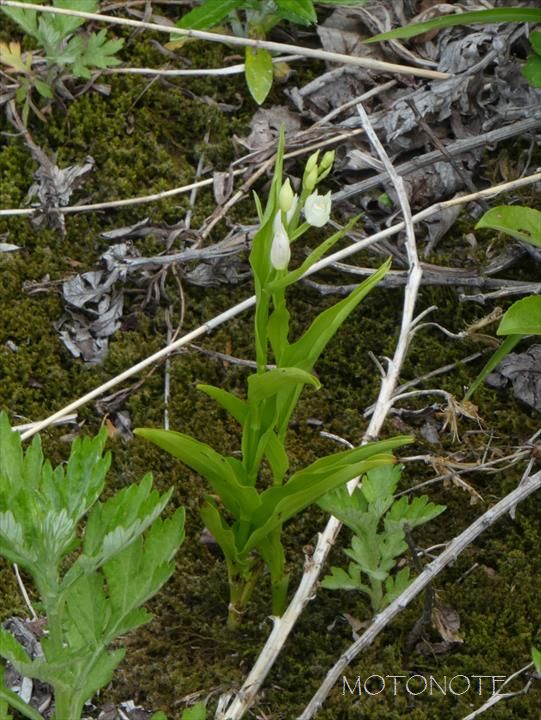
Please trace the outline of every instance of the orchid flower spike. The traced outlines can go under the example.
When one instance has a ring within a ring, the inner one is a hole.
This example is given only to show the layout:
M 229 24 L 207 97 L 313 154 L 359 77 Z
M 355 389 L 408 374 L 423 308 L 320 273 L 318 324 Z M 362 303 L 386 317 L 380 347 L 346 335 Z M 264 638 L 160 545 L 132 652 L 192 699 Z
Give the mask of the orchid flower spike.
M 270 260 L 273 267 L 277 270 L 285 270 L 288 266 L 291 254 L 288 234 L 285 229 L 282 220 L 282 212 L 279 210 L 276 214 L 273 223 L 274 234 L 270 252 Z
M 307 222 L 314 227 L 322 227 L 329 221 L 331 208 L 331 190 L 325 195 L 321 195 L 316 191 L 307 197 L 304 207 L 304 212 Z

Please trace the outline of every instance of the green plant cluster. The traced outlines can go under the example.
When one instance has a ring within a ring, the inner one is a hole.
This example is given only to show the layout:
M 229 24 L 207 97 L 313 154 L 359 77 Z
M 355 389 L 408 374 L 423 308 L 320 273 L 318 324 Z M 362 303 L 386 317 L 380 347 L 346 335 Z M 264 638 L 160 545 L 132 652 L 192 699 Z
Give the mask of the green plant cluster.
M 392 575 L 400 557 L 407 551 L 406 532 L 432 520 L 444 511 L 446 507 L 429 502 L 427 496 L 416 497 L 410 502 L 405 495 L 396 500 L 394 496 L 404 467 L 387 465 L 369 470 L 359 487 L 350 495 L 346 488 L 342 487 L 324 496 L 317 502 L 325 511 L 335 516 L 353 532 L 352 547 L 343 551 L 351 560 L 347 570 L 332 566 L 331 573 L 322 580 L 321 586 L 330 590 L 357 590 L 369 596 L 372 609 L 375 613 L 380 611 L 406 589 L 410 581 L 410 570 L 407 565 Z

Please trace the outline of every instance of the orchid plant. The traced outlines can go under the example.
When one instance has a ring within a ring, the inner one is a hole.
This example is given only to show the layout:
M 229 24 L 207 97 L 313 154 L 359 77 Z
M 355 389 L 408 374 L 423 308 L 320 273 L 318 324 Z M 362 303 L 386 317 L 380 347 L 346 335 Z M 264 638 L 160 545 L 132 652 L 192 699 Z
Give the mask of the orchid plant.
M 260 227 L 254 238 L 250 258 L 256 293 L 255 326 L 256 372 L 248 378 L 246 399 L 220 388 L 203 384 L 198 387 L 229 412 L 242 427 L 241 457 L 222 455 L 208 445 L 182 433 L 150 428 L 136 429 L 134 433 L 155 443 L 207 479 L 214 493 L 205 497 L 200 509 L 202 519 L 222 549 L 227 566 L 230 590 L 228 627 L 236 627 L 265 565 L 270 573 L 273 615 L 280 615 L 285 607 L 288 578 L 285 566 L 285 553 L 281 538 L 283 524 L 323 495 L 373 467 L 394 462 L 391 450 L 411 441 L 410 437 L 398 437 L 326 456 L 293 473 L 288 473 L 290 463 L 285 444 L 289 423 L 304 387 L 318 388 L 320 384 L 312 369 L 320 354 L 352 311 L 389 269 L 388 261 L 348 296 L 316 317 L 300 339 L 289 342 L 289 316 L 285 295 L 286 288 L 297 280 L 352 227 L 357 218 L 316 247 L 298 267 L 290 271 L 291 253 L 290 246 L 312 227 L 322 227 L 328 222 L 331 208 L 331 196 L 318 194 L 317 186 L 331 171 L 334 153 L 313 154 L 307 162 L 299 195 L 294 193 L 289 180 L 282 181 L 284 139 L 281 135 L 270 193 L 265 209 L 255 195 Z M 265 464 L 273 478 L 270 487 L 259 489 Z M 276 366 L 269 370 L 271 352 Z

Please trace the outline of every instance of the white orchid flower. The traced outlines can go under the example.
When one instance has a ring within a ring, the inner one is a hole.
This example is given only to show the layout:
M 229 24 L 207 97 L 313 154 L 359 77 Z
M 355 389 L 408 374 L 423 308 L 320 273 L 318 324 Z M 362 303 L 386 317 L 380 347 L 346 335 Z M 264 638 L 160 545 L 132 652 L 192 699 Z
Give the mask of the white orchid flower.
M 322 227 L 329 221 L 331 208 L 331 190 L 325 195 L 321 195 L 316 191 L 307 197 L 304 207 L 304 212 L 307 222 L 314 227 Z
M 285 270 L 288 266 L 291 254 L 288 234 L 285 229 L 282 220 L 282 214 L 279 210 L 274 217 L 273 225 L 274 235 L 270 252 L 270 260 L 273 267 L 277 270 Z

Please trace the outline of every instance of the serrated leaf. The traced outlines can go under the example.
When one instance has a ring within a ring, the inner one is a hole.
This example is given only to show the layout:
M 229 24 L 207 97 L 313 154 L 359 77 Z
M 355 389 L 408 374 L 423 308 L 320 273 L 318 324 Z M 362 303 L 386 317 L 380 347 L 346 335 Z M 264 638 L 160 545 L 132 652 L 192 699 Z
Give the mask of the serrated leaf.
M 361 571 L 359 566 L 351 563 L 349 568 L 350 572 L 335 566 L 331 567 L 331 573 L 325 576 L 321 582 L 321 587 L 330 590 L 349 590 L 368 591 L 368 587 L 362 584 L 360 578 Z
M 213 27 L 225 19 L 230 12 L 240 7 L 244 4 L 244 0 L 204 0 L 202 4 L 185 14 L 176 24 L 177 27 L 188 29 L 205 30 Z
M 26 52 L 24 58 L 22 56 L 20 43 L 16 42 L 12 42 L 6 43 L 0 42 L 0 62 L 19 73 L 28 73 L 31 71 L 32 61 L 32 53 Z
M 273 81 L 273 69 L 272 58 L 269 52 L 262 48 L 247 47 L 245 51 L 245 75 L 248 88 L 252 96 L 258 105 L 262 105 L 271 90 Z
M 503 316 L 497 331 L 497 335 L 507 335 L 511 336 L 533 334 L 541 334 L 541 296 L 529 296 L 513 303 Z
M 71 585 L 66 594 L 66 607 L 73 628 L 80 637 L 80 642 L 76 645 L 96 648 L 102 644 L 103 632 L 108 622 L 110 613 L 103 587 L 103 577 L 99 574 L 84 575 Z M 71 631 L 73 647 L 75 637 Z
M 2 7 L 1 10 L 4 13 L 20 26 L 24 31 L 27 34 L 33 37 L 37 37 L 37 12 L 32 10 Z
M 487 211 L 477 223 L 476 228 L 489 228 L 501 231 L 517 239 L 526 241 L 536 246 L 541 247 L 541 212 L 533 208 L 521 206 L 498 206 Z
M 102 69 L 119 65 L 121 61 L 114 55 L 121 49 L 124 43 L 123 39 L 111 40 L 107 40 L 107 32 L 105 28 L 97 33 L 92 33 L 88 38 L 86 42 L 86 46 L 75 46 L 80 48 L 72 68 L 73 75 L 87 79 L 91 77 L 91 70 L 97 68 Z M 70 49 L 73 50 L 75 42 L 80 40 L 79 35 L 71 40 L 66 49 L 66 54 L 70 54 Z
M 67 15 L 53 15 L 46 16 L 48 21 L 54 23 L 60 34 L 63 39 L 87 22 L 86 18 Z M 81 12 L 94 13 L 99 12 L 99 4 L 98 0 L 77 0 L 76 6 L 74 6 L 74 0 L 54 0 L 54 6 L 63 9 L 76 9 Z

